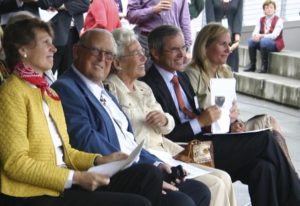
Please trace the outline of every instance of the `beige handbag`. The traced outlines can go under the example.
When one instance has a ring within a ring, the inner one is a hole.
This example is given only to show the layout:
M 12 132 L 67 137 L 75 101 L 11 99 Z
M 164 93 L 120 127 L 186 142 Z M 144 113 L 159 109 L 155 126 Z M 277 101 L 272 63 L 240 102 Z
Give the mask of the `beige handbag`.
M 195 163 L 211 167 L 215 167 L 214 161 L 213 150 L 213 145 L 212 141 L 204 141 L 196 140 L 197 139 L 190 141 L 187 145 L 183 146 L 184 150 L 176 155 L 175 154 L 174 159 L 189 163 Z

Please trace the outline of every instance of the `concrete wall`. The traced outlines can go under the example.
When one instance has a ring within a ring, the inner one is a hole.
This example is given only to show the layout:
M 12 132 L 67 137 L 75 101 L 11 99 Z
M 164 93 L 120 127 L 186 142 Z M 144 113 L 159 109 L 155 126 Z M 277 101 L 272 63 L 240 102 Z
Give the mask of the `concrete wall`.
M 300 20 L 298 21 L 293 21 L 285 22 L 284 25 L 284 30 L 283 34 L 285 43 L 285 50 L 287 50 L 300 51 Z M 254 26 L 244 26 L 242 30 L 241 45 L 247 45 L 247 42 L 251 35 L 254 29 Z

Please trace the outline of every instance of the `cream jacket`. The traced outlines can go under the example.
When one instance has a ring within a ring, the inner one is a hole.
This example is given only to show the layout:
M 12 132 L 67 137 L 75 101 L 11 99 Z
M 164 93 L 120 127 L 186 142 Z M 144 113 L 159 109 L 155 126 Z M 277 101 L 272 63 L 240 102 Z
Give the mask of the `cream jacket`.
M 156 100 L 153 94 L 151 89 L 148 85 L 143 82 L 136 80 L 134 84 L 135 90 L 134 92 L 131 92 L 123 82 L 117 75 L 113 74 L 108 77 L 107 82 L 109 85 L 110 92 L 117 98 L 122 108 L 127 115 L 131 123 L 133 128 L 134 134 L 138 143 L 145 139 L 144 149 L 151 149 L 168 152 L 174 155 L 181 151 L 183 149 L 178 145 L 163 137 L 164 134 L 167 134 L 172 131 L 175 125 L 173 117 L 169 114 L 164 112 L 159 104 Z M 165 114 L 168 121 L 167 125 L 153 128 L 147 125 L 145 121 L 147 114 L 152 111 L 159 111 Z
M 50 134 L 42 106 L 42 97 L 40 89 L 31 87 L 28 83 L 22 80 L 17 76 L 13 74 L 7 80 L 0 88 L 0 174 L 0 186 L 1 193 L 12 196 L 19 197 L 27 197 L 43 195 L 57 196 L 62 192 L 70 170 L 56 166 L 55 149 Z M 44 98 L 49 107 L 50 114 L 62 139 L 64 154 L 64 161 L 69 169 L 80 170 L 86 170 L 93 165 L 96 155 L 81 152 L 71 148 L 68 135 L 62 106 L 60 101 L 55 101 L 45 94 Z
M 205 109 L 212 104 L 210 98 L 211 94 L 210 89 L 210 85 L 207 85 L 204 80 L 199 68 L 198 67 L 194 68 L 194 67 L 189 66 L 185 69 L 184 73 L 185 72 L 189 78 L 194 91 L 197 97 L 199 105 L 199 107 Z M 218 77 L 221 78 L 233 78 L 233 75 L 229 68 L 225 68 L 224 71 L 225 72 L 222 72 L 218 70 L 217 73 Z

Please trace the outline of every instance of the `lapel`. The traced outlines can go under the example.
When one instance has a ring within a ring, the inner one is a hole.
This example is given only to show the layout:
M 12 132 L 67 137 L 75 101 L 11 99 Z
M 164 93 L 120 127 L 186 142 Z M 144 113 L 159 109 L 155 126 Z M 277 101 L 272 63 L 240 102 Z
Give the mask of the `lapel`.
M 95 108 L 98 112 L 97 114 L 93 114 L 95 119 L 101 119 L 100 122 L 102 122 L 105 126 L 101 129 L 105 129 L 105 134 L 106 132 L 105 136 L 107 137 L 107 140 L 116 146 L 120 149 L 120 147 L 116 132 L 112 121 L 109 115 L 106 111 L 105 109 L 99 101 L 88 88 L 84 82 L 82 80 L 73 70 L 74 69 L 69 69 L 71 79 L 74 81 L 78 88 L 81 93 L 87 101 L 88 105 L 89 105 Z M 94 128 L 95 130 L 99 130 L 99 128 Z M 104 132 L 100 132 L 103 133 L 104 133 Z
M 168 112 L 175 116 L 175 118 L 179 120 L 180 118 L 179 116 L 175 105 L 170 92 L 163 78 L 158 71 L 154 65 L 153 64 L 151 69 L 150 67 L 149 74 L 154 82 L 153 86 L 155 86 L 157 91 L 161 93 L 162 102 L 166 102 L 170 111 L 166 111 L 164 112 Z

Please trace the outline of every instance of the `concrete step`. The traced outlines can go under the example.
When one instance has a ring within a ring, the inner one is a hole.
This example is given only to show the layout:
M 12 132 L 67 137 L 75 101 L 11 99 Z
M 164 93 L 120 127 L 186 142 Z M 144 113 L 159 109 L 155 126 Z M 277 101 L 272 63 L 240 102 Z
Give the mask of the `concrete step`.
M 300 52 L 298 51 L 292 51 L 284 50 L 280 52 L 274 52 L 270 53 L 269 58 L 269 68 L 268 73 L 282 76 L 300 80 Z M 249 59 L 248 50 L 247 46 L 240 46 L 239 48 L 240 67 L 245 67 L 250 63 Z M 261 63 L 259 50 L 257 53 L 257 68 L 260 68 Z
M 234 74 L 237 81 L 237 91 L 243 93 L 264 99 L 293 107 L 300 108 L 300 80 L 281 76 L 272 74 L 262 74 L 253 72 L 240 72 Z M 240 68 L 241 71 L 245 68 Z

